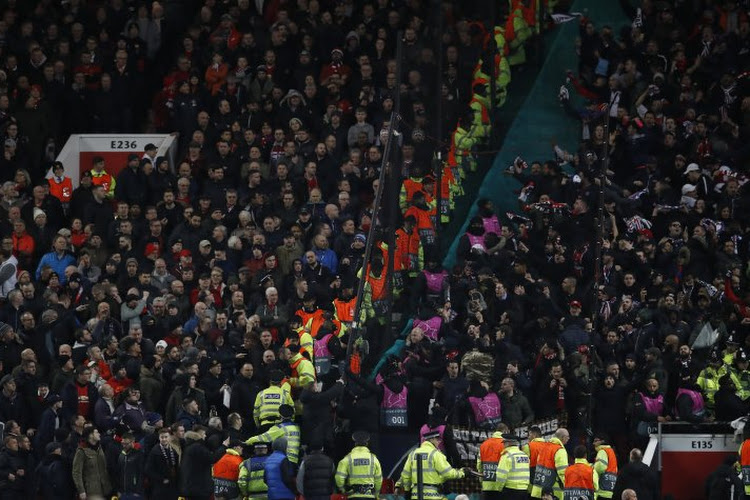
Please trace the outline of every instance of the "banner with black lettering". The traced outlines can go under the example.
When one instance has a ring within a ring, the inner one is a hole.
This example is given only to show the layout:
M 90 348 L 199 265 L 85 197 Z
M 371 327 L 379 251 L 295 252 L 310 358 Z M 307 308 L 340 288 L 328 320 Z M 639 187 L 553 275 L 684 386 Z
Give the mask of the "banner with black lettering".
M 467 462 L 467 465 L 475 465 L 479 450 L 480 445 L 488 438 L 492 435 L 493 431 L 468 429 L 461 427 L 452 427 L 447 431 L 452 433 L 451 437 L 455 445 L 461 460 Z M 536 421 L 529 425 L 521 426 L 514 429 L 514 434 L 526 440 L 530 426 L 539 426 L 544 437 L 551 437 L 557 429 L 564 426 L 567 419 L 564 414 L 559 417 L 554 417 Z
M 470 429 L 462 427 L 448 427 L 445 432 L 451 434 L 445 439 L 455 445 L 455 449 L 459 463 L 453 463 L 455 467 L 467 466 L 475 469 L 480 447 L 483 442 L 492 435 L 493 431 Z M 558 428 L 567 426 L 567 414 L 563 413 L 555 417 L 538 420 L 528 425 L 521 426 L 513 429 L 514 434 L 524 439 L 524 445 L 529 432 L 529 427 L 534 426 L 540 427 L 543 437 L 547 438 L 552 436 Z M 446 482 L 443 489 L 444 493 L 448 491 L 466 493 L 481 491 L 481 479 L 473 475 L 464 479 Z

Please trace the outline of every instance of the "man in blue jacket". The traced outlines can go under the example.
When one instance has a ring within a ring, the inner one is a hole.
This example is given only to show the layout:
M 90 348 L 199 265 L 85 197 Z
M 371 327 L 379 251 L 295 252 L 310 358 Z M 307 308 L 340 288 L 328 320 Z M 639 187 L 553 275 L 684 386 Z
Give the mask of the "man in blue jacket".
M 52 251 L 43 255 L 39 263 L 35 274 L 36 280 L 40 280 L 42 269 L 48 266 L 52 271 L 56 272 L 59 278 L 60 284 L 65 285 L 67 281 L 67 277 L 64 270 L 69 266 L 76 265 L 76 260 L 74 256 L 67 251 L 68 246 L 67 239 L 63 236 L 59 235 L 54 238 Z
M 264 480 L 268 488 L 268 500 L 293 500 L 296 498 L 295 471 L 295 467 L 288 459 L 286 455 L 287 441 L 285 437 L 278 437 L 272 444 L 273 452 L 267 459 L 265 463 Z

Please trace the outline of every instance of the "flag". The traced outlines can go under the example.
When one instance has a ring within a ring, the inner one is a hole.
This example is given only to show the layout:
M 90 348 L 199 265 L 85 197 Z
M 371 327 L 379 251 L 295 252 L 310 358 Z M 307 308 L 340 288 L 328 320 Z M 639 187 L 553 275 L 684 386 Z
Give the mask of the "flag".
M 649 192 L 648 188 L 645 188 L 632 194 L 628 197 L 628 199 L 633 200 L 637 200 Z
M 646 219 L 637 215 L 632 217 L 625 220 L 626 225 L 628 232 L 635 232 L 640 231 L 644 229 L 649 229 L 652 227 L 652 223 Z
M 579 17 L 583 17 L 583 14 L 579 12 L 572 12 L 569 14 L 551 14 L 550 16 L 555 24 L 561 24 L 569 22 L 578 19 Z
M 634 28 L 638 28 L 642 27 L 643 23 L 642 16 L 642 12 L 641 8 L 638 8 L 637 11 L 636 15 L 632 23 L 632 27 Z

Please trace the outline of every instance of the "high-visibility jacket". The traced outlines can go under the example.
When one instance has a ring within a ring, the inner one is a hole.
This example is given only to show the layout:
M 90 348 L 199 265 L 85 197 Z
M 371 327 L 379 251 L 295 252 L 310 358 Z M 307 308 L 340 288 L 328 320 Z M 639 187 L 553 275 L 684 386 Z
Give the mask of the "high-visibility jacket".
M 372 288 L 372 298 L 373 302 L 385 300 L 386 290 L 386 272 L 385 267 L 379 276 L 375 276 L 372 272 L 368 273 L 366 280 Z
M 220 497 L 230 499 L 238 498 L 239 492 L 238 481 L 240 464 L 242 463 L 242 458 L 236 450 L 232 449 L 228 449 L 221 459 L 212 466 L 212 475 L 214 487 L 214 497 Z
M 709 409 L 714 407 L 714 397 L 719 388 L 718 380 L 723 375 L 721 367 L 717 369 L 711 366 L 708 366 L 702 370 L 698 376 L 696 383 L 701 389 L 706 398 L 706 405 Z
M 605 445 L 601 445 L 598 449 L 594 465 L 594 469 L 599 477 L 599 489 L 598 498 L 612 498 L 618 472 L 618 465 L 615 453 L 611 446 Z
M 453 141 L 456 147 L 456 154 L 466 155 L 470 154 L 472 148 L 477 145 L 479 139 L 473 130 L 473 126 L 469 129 L 459 126 L 454 133 L 453 137 Z
M 484 441 L 480 446 L 477 461 L 476 470 L 482 474 L 482 491 L 499 491 L 502 487 L 496 480 L 496 473 L 501 456 L 505 448 L 501 432 L 494 432 L 491 436 Z
M 54 177 L 48 179 L 50 194 L 58 199 L 62 203 L 69 203 L 71 199 L 73 190 L 72 181 L 69 177 L 63 177 L 59 183 Z
M 92 177 L 92 184 L 95 186 L 103 185 L 106 196 L 110 198 L 114 196 L 116 182 L 115 178 L 106 172 L 105 170 L 100 171 L 90 170 Z
M 499 55 L 496 55 L 494 60 L 495 64 L 495 76 L 498 89 L 505 89 L 509 84 L 511 80 L 511 73 L 510 64 L 507 58 Z
M 727 367 L 726 370 L 733 365 L 734 360 L 735 356 L 735 352 L 730 352 L 729 350 L 725 349 L 722 353 L 722 358 L 723 364 L 724 364 L 722 368 Z
M 505 28 L 502 26 L 495 26 L 493 30 L 493 35 L 494 39 L 498 52 L 502 53 L 506 56 L 509 52 L 509 49 L 505 34 Z
M 251 445 L 258 443 L 273 443 L 278 437 L 285 437 L 287 441 L 287 445 L 286 452 L 288 460 L 296 465 L 299 460 L 300 438 L 300 429 L 298 425 L 290 421 L 282 421 L 282 422 L 270 428 L 264 433 L 251 437 L 244 444 Z
M 294 330 L 298 337 L 300 349 L 300 353 L 307 352 L 312 358 L 313 352 L 314 339 L 308 331 L 307 328 L 303 326 Z M 284 344 L 285 348 L 291 345 L 290 338 L 287 338 Z
M 575 463 L 567 467 L 565 471 L 564 492 L 563 500 L 578 500 L 582 498 L 589 500 L 594 500 L 595 494 L 598 490 L 598 475 L 594 469 L 585 458 L 575 459 Z
M 281 387 L 272 385 L 266 389 L 260 391 L 256 397 L 253 416 L 255 421 L 256 426 L 278 423 L 281 419 L 279 412 L 279 408 L 283 403 L 294 407 L 294 403 L 288 391 Z
M 410 276 L 414 277 L 423 268 L 423 248 L 417 231 L 413 230 L 408 234 L 402 227 L 396 230 L 394 265 L 394 271 L 408 271 Z
M 422 460 L 422 478 L 423 486 L 422 490 L 424 499 L 435 499 L 442 498 L 439 488 L 442 483 L 448 480 L 464 478 L 464 472 L 452 467 L 443 453 L 439 450 L 429 441 L 425 441 L 415 450 L 409 456 L 406 461 L 400 478 L 396 485 L 411 492 L 411 500 L 418 500 L 418 471 L 417 460 Z
M 353 321 L 354 317 L 354 313 L 356 306 L 356 296 L 346 301 L 336 298 L 333 302 L 335 319 L 340 323 L 340 327 L 337 333 L 339 337 L 344 334 Z
M 476 94 L 474 94 L 470 102 L 469 106 L 474 112 L 474 119 L 475 123 L 484 125 L 485 126 L 490 126 L 490 119 L 489 115 L 488 106 L 483 97 Z M 477 122 L 478 118 L 480 120 Z
M 750 497 L 750 439 L 746 439 L 741 445 L 739 450 L 740 460 L 740 466 L 745 495 Z
M 423 245 L 431 245 L 435 243 L 435 229 L 430 211 L 414 206 L 412 206 L 406 211 L 405 216 L 413 215 L 416 220 L 416 229 L 420 236 Z
M 541 498 L 543 489 L 551 488 L 558 499 L 562 499 L 562 489 L 564 484 L 565 470 L 568 466 L 569 461 L 567 452 L 561 442 L 558 438 L 553 437 L 543 445 L 538 454 L 537 459 L 534 478 L 532 480 L 532 489 L 531 494 L 532 498 Z
M 377 457 L 365 446 L 355 446 L 350 453 L 338 463 L 335 477 L 336 487 L 350 498 L 378 498 L 382 485 L 383 478 L 381 466 Z
M 307 328 L 312 337 L 317 338 L 317 334 L 325 319 L 323 316 L 324 312 L 322 309 L 318 308 L 311 312 L 304 311 L 304 308 L 300 308 L 294 313 L 302 318 L 302 325 Z
M 238 478 L 238 485 L 241 495 L 245 498 L 253 500 L 265 500 L 267 497 L 267 492 L 268 488 L 264 480 L 264 474 L 265 464 L 267 456 L 256 456 L 248 459 L 241 463 Z
M 522 449 L 529 456 L 530 460 L 530 466 L 532 469 L 536 467 L 538 456 L 541 450 L 547 442 L 547 440 L 543 438 L 534 438 L 534 439 L 525 444 Z
M 539 7 L 539 0 L 530 0 L 530 1 L 525 2 L 529 4 L 527 6 L 524 1 L 513 2 L 515 6 L 521 9 L 524 20 L 531 30 L 532 34 L 538 32 L 538 22 L 537 11 Z
M 531 36 L 533 32 L 524 18 L 522 9 L 516 6 L 510 8 L 512 9 L 507 18 L 505 32 L 506 39 L 510 49 L 508 56 L 508 60 L 511 66 L 515 66 L 525 63 L 526 59 L 525 49 L 524 45 Z
M 535 438 L 528 442 L 522 446 L 522 451 L 529 456 L 530 474 L 530 482 L 532 483 L 535 476 L 535 469 L 540 451 L 546 446 L 547 442 L 546 438 L 539 437 L 541 438 Z M 529 488 L 529 492 L 531 492 L 531 485 L 530 483 Z
M 497 467 L 496 478 L 496 491 L 511 490 L 527 491 L 530 484 L 530 476 L 529 457 L 516 445 L 511 445 L 503 451 Z
M 409 177 L 403 181 L 400 192 L 399 199 L 399 204 L 402 212 L 404 212 L 408 207 L 414 194 L 419 191 L 423 191 L 423 177 Z
M 302 389 L 307 387 L 316 382 L 315 368 L 312 362 L 301 354 L 297 352 L 289 361 L 292 372 L 289 382 L 292 387 Z
M 739 398 L 744 400 L 750 398 L 750 370 L 738 370 L 734 365 L 729 369 L 728 373 L 736 388 L 736 393 Z

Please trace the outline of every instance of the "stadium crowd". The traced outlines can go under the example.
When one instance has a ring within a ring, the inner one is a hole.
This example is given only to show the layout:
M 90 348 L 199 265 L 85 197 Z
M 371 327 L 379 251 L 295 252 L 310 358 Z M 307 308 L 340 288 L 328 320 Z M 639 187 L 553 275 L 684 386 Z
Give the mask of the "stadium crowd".
M 379 439 L 390 430 L 420 433 L 429 461 L 427 487 L 466 476 L 445 425 L 497 431 L 494 463 L 507 489 L 478 461 L 488 498 L 523 498 L 531 481 L 533 498 L 561 497 L 568 479 L 595 455 L 596 489 L 601 498 L 656 498 L 657 486 L 635 447 L 642 447 L 657 422 L 732 420 L 748 413 L 750 397 L 750 297 L 748 284 L 747 187 L 750 27 L 747 2 L 643 2 L 623 29 L 580 18 L 579 66 L 560 90 L 560 111 L 581 120 L 581 142 L 569 153 L 555 143 L 545 158 L 517 159 L 507 173 L 521 181 L 518 210 L 498 215 L 484 198 L 458 246 L 456 266 L 445 270 L 436 238 L 491 132 L 493 107 L 505 103 L 512 68 L 525 62 L 525 45 L 547 27 L 549 20 L 521 1 L 497 2 L 501 21 L 490 31 L 474 21 L 487 14 L 485 2 L 442 2 L 442 54 L 436 54 L 430 2 L 416 0 L 367 2 L 306 0 L 178 2 L 5 0 L 0 8 L 0 124 L 5 152 L 0 159 L 0 420 L 4 425 L 0 467 L 0 498 L 178 498 L 326 498 L 337 490 L 355 498 L 374 498 L 380 488 Z M 179 133 L 178 161 L 173 164 L 151 144 L 119 166 L 95 156 L 74 187 L 64 164 L 52 162 L 55 150 L 70 133 L 131 133 L 147 129 Z M 371 226 L 383 224 L 373 208 L 386 141 L 396 143 L 403 181 L 398 227 L 373 233 L 373 257 L 363 262 Z M 555 416 L 568 422 L 547 442 L 535 428 L 524 448 L 515 430 Z M 526 484 L 503 468 L 527 454 L 538 471 L 551 464 L 549 480 L 527 473 Z M 407 326 L 403 342 L 386 329 L 389 300 Z M 412 454 L 397 485 L 416 495 Z M 388 138 L 389 116 L 399 100 L 401 135 Z M 360 318 L 353 317 L 359 280 L 365 281 Z M 591 419 L 595 449 L 581 448 Z M 603 235 L 600 276 L 595 272 L 599 229 Z M 403 32 L 403 58 L 395 60 L 397 33 Z M 363 337 L 354 341 L 352 322 L 367 326 Z M 551 14 L 567 2 L 541 2 Z M 445 165 L 432 162 L 437 149 L 446 153 Z M 601 182 L 605 217 L 597 221 Z M 537 454 L 538 442 L 554 444 Z

